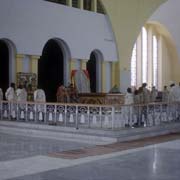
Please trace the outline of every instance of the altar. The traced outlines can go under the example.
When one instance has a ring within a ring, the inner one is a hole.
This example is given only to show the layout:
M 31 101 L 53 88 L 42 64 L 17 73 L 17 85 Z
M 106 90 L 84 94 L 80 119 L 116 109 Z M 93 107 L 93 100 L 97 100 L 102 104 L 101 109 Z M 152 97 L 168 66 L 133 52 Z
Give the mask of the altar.
M 124 94 L 116 93 L 80 93 L 78 94 L 79 98 L 79 102 L 83 104 L 104 104 L 108 105 L 115 104 L 124 104 Z

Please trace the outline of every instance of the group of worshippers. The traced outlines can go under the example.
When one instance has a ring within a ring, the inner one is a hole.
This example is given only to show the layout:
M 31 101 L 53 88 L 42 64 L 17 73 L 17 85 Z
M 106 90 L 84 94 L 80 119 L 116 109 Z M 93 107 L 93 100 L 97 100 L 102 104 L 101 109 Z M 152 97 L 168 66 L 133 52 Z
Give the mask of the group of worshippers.
M 152 87 L 151 91 L 147 88 L 147 84 L 145 83 L 144 82 L 140 88 L 133 91 L 132 90 L 131 88 L 127 88 L 127 92 L 125 95 L 124 103 L 125 105 L 138 104 L 146 104 L 154 102 L 160 102 L 158 101 L 165 102 L 180 102 L 180 82 L 178 86 L 174 82 L 170 82 L 170 85 L 169 90 L 166 85 L 161 93 L 161 97 L 159 100 L 159 93 L 155 86 Z M 135 106 L 134 109 L 130 106 L 128 106 L 124 109 L 124 113 L 129 115 L 133 115 L 133 113 L 139 113 L 139 108 Z M 144 117 L 147 118 L 147 115 L 146 106 L 143 106 L 142 110 L 141 115 L 144 114 Z M 141 123 L 140 120 L 139 122 Z M 140 117 L 139 115 L 138 117 Z
M 160 101 L 165 102 L 175 102 L 180 101 L 180 82 L 177 86 L 174 82 L 170 82 L 170 85 L 169 90 L 167 86 L 164 86 L 164 88 L 162 92 L 161 91 L 161 96 L 159 100 L 159 93 L 155 86 L 152 87 L 151 91 L 147 88 L 147 84 L 145 83 L 143 83 L 141 87 L 138 89 L 134 90 L 134 92 L 133 93 L 131 88 L 129 88 L 128 87 L 127 92 L 125 96 L 125 103 L 123 104 L 143 104 Z
M 56 97 L 57 95 L 57 102 L 67 103 L 71 103 L 72 102 L 77 103 L 78 101 L 78 92 L 76 88 L 74 87 L 72 83 L 70 83 L 68 87 L 63 86 L 65 85 L 60 85 L 57 90 Z M 11 83 L 9 88 L 6 90 L 5 94 L 5 98 L 7 101 L 11 101 L 26 102 L 28 99 L 28 94 L 26 89 L 25 86 L 19 85 L 17 89 L 16 90 L 15 83 Z M 34 102 L 38 102 L 42 103 L 46 102 L 46 98 L 45 91 L 38 86 L 38 87 L 33 93 L 33 100 Z M 3 100 L 3 92 L 1 88 L 0 89 L 0 100 Z
M 11 101 L 12 103 L 12 101 L 25 102 L 28 100 L 28 94 L 26 89 L 25 86 L 21 85 L 20 84 L 16 90 L 16 88 L 15 83 L 11 83 L 9 88 L 6 90 L 5 94 L 5 98 L 7 101 Z M 42 88 L 38 88 L 34 91 L 33 95 L 34 97 L 34 101 L 37 102 L 46 102 L 46 98 L 44 90 L 40 89 Z M 3 100 L 3 92 L 1 88 L 0 89 L 0 100 Z

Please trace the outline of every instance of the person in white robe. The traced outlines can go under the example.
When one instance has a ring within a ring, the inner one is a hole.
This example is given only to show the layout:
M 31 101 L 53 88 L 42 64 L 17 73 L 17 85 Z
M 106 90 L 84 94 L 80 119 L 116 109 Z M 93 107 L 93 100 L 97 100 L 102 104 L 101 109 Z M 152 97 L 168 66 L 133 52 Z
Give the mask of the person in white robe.
M 169 102 L 177 102 L 179 99 L 179 86 L 175 85 L 174 81 L 173 83 L 172 81 L 170 85 L 169 96 Z
M 13 101 L 16 101 L 15 85 L 15 84 L 16 83 L 11 83 L 10 87 L 6 90 L 5 94 L 6 100 L 7 100 L 11 103 L 9 103 L 10 114 L 12 119 L 15 119 L 16 117 L 16 104 L 14 104 L 15 102 Z
M 142 124 L 141 122 L 142 126 L 144 122 L 145 123 L 147 124 L 148 122 L 148 111 L 147 113 L 148 107 L 147 109 L 148 105 L 149 101 L 150 103 L 150 92 L 148 88 L 147 90 L 147 83 L 143 83 L 142 86 L 142 103 L 144 104 L 142 108 Z
M 134 96 L 132 92 L 131 88 L 127 88 L 127 92 L 125 96 L 125 100 L 124 104 L 126 105 L 128 105 L 124 107 L 124 115 L 126 120 L 127 118 L 126 125 L 127 126 L 132 126 L 132 121 L 131 123 L 133 112 L 133 106 L 132 106 L 134 103 Z
M 42 102 L 42 103 L 46 102 L 46 98 L 45 93 L 43 89 L 38 89 L 34 91 L 34 101 L 37 102 Z
M 22 102 L 26 102 L 27 100 L 27 92 L 25 88 L 22 88 L 22 86 L 18 86 L 20 87 L 16 90 L 17 101 Z
M 16 100 L 15 87 L 15 83 L 11 83 L 10 87 L 6 90 L 5 94 L 6 100 L 11 101 L 15 101 Z
M 21 101 L 21 95 L 22 87 L 23 86 L 19 85 L 15 92 L 16 93 L 16 97 L 17 101 Z
M 25 119 L 25 113 L 26 107 L 25 109 L 26 105 L 25 104 L 27 100 L 27 92 L 25 88 L 24 88 L 20 85 L 16 91 L 17 101 L 19 105 L 20 117 L 20 119 Z
M 167 86 L 164 86 L 164 88 L 162 94 L 162 102 L 168 102 L 169 93 L 169 89 L 168 91 Z
M 156 86 L 153 86 L 151 91 L 150 94 L 150 100 L 151 102 L 155 102 L 157 100 L 158 92 L 158 90 L 154 87 Z
M 145 83 L 143 83 L 142 86 L 142 91 L 143 99 L 143 103 L 146 104 L 150 102 L 150 92 L 147 88 L 147 84 Z
M 172 120 L 175 118 L 176 113 L 178 113 L 177 108 L 177 103 L 179 99 L 179 86 L 178 86 L 173 82 L 171 82 L 170 85 L 169 96 L 168 100 L 170 104 L 169 103 L 169 108 L 170 116 Z
M 45 106 L 46 105 L 42 104 L 46 102 L 46 98 L 44 90 L 39 87 L 38 89 L 34 91 L 34 102 L 39 103 L 43 103 L 41 104 L 37 104 L 38 119 L 41 121 L 43 120 L 43 113 L 45 113 Z

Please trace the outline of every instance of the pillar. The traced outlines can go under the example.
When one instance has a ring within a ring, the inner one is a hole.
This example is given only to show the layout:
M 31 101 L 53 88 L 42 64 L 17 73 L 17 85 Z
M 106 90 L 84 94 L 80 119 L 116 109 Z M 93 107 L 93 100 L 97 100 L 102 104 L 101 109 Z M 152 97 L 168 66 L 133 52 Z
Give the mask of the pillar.
M 137 87 L 140 87 L 142 84 L 142 52 L 141 51 L 142 47 L 141 49 L 142 45 L 142 41 L 141 34 L 140 34 L 137 39 L 137 53 L 136 51 L 137 55 L 137 60 L 136 65 L 137 69 L 136 67 L 137 71 L 136 69 L 137 76 L 136 74 L 137 82 Z
M 94 12 L 97 12 L 97 0 L 92 0 L 91 6 L 91 10 Z
M 17 54 L 16 57 L 16 73 L 21 72 L 23 72 L 23 60 L 25 56 L 22 54 Z
M 30 67 L 31 72 L 36 74 L 38 77 L 38 61 L 40 57 L 41 56 L 33 56 L 32 54 L 31 59 L 31 69 Z
M 66 4 L 71 7 L 72 7 L 72 0 L 66 0 Z
M 72 70 L 76 69 L 76 61 L 77 60 L 74 59 L 70 60 L 70 74 Z
M 82 70 L 86 70 L 86 65 L 87 61 L 83 60 L 81 62 L 81 68 Z
M 162 36 L 159 36 L 157 40 L 158 40 L 158 90 L 163 90 L 163 80 L 162 75 L 163 71 L 162 66 L 163 68 L 162 57 L 163 53 L 161 52 L 163 51 L 162 44 L 163 44 L 162 41 L 163 41 Z
M 78 2 L 78 6 L 80 9 L 84 9 L 84 0 L 79 0 Z
M 119 66 L 118 63 L 119 62 L 112 62 L 112 66 L 111 77 L 112 78 L 111 81 L 112 83 L 111 84 L 112 88 L 115 84 L 119 85 L 119 81 L 118 83 L 117 78 L 118 80 L 117 75 L 118 77 L 117 67 Z
M 102 82 L 101 86 L 102 88 L 102 92 L 106 92 L 106 81 L 107 83 L 106 75 L 107 77 L 106 70 L 106 63 L 104 60 L 102 63 L 102 73 L 101 78 L 102 76 Z
M 148 65 L 147 72 L 148 70 L 147 75 L 148 75 L 147 80 L 148 87 L 152 88 L 153 84 L 153 52 L 152 54 L 153 50 L 153 44 L 152 35 L 153 37 L 152 32 L 152 28 L 150 28 L 152 27 L 148 28 L 148 33 L 147 31 L 148 35 L 148 46 L 147 51 L 148 49 L 147 55 Z

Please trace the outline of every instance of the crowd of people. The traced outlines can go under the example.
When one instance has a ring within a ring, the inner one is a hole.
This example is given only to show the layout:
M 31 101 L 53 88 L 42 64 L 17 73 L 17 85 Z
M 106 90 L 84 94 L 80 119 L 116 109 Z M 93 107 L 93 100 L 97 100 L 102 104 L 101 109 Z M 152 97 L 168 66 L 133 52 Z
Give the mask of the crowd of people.
M 28 88 L 24 87 L 26 86 L 20 85 L 16 88 L 16 87 L 15 83 L 11 83 L 9 88 L 6 90 L 5 95 L 5 99 L 8 101 L 13 101 L 24 102 L 32 99 L 28 96 L 32 96 L 33 93 L 33 100 L 36 102 L 46 102 L 46 99 L 44 90 L 43 90 L 39 88 L 38 88 L 33 92 L 31 88 L 26 89 Z M 3 92 L 1 88 L 0 89 L 0 100 L 3 100 Z
M 5 95 L 5 99 L 8 101 L 15 101 L 22 102 L 31 101 L 43 103 L 46 102 L 46 97 L 45 92 L 39 85 L 36 90 L 33 91 L 31 87 L 26 88 L 25 86 L 21 85 L 18 86 L 16 90 L 16 88 L 15 83 L 11 83 L 9 88 L 6 90 Z M 60 85 L 57 90 L 56 96 L 57 98 L 57 102 L 68 103 L 78 102 L 78 94 L 77 89 L 72 85 L 74 84 L 69 84 L 69 86 L 67 87 Z M 1 88 L 0 89 L 0 100 L 3 100 L 3 92 Z
M 127 93 L 125 94 L 124 103 L 126 105 L 123 110 L 124 115 L 130 117 L 128 116 L 136 115 L 137 119 L 137 124 L 136 122 L 135 126 L 141 126 L 145 124 L 142 121 L 144 115 L 144 119 L 147 119 L 148 114 L 147 113 L 147 108 L 146 104 L 150 103 L 159 102 L 164 102 L 168 103 L 175 102 L 180 102 L 180 82 L 179 85 L 177 85 L 173 82 L 171 82 L 170 85 L 169 90 L 165 85 L 162 92 L 158 92 L 158 90 L 153 86 L 151 90 L 148 89 L 146 83 L 143 83 L 141 87 L 139 89 L 135 89 L 133 92 L 132 88 L 127 88 Z M 133 104 L 136 106 L 131 106 Z M 145 106 L 143 105 L 144 103 L 145 105 Z M 172 112 L 174 111 L 173 109 Z
M 141 125 L 142 121 L 142 115 L 144 115 L 144 118 L 147 119 L 147 108 L 146 104 L 154 102 L 180 102 L 180 82 L 178 86 L 173 82 L 171 82 L 169 88 L 165 85 L 162 92 L 158 92 L 158 90 L 153 86 L 151 90 L 148 89 L 146 83 L 143 83 L 142 86 L 137 89 L 132 90 L 132 88 L 127 88 L 127 91 L 124 97 L 124 104 L 128 106 L 123 107 L 123 113 L 129 116 L 130 115 L 136 114 L 138 119 L 137 122 L 138 122 L 138 126 Z M 6 100 L 11 102 L 15 101 L 20 102 L 24 102 L 29 101 L 29 94 L 34 96 L 33 97 L 33 101 L 39 103 L 45 103 L 46 101 L 46 97 L 45 92 L 39 85 L 36 90 L 32 91 L 32 88 L 26 88 L 25 86 L 19 85 L 17 89 L 16 90 L 15 83 L 11 83 L 9 88 L 6 90 L 5 94 L 5 98 Z M 57 102 L 66 103 L 79 103 L 78 92 L 74 85 L 73 84 L 69 84 L 69 86 L 67 87 L 60 85 L 57 90 L 56 94 L 57 100 Z M 43 112 L 42 108 L 46 107 L 42 104 L 40 104 L 36 107 L 38 108 L 38 112 Z M 118 86 L 113 87 L 113 88 L 111 93 L 115 93 L 119 92 Z M 14 104 L 10 103 L 11 108 L 12 112 L 11 113 L 12 117 L 15 117 L 13 109 Z M 0 89 L 0 101 L 3 100 L 3 92 L 1 88 Z M 22 110 L 24 106 L 22 103 Z M 138 106 L 136 104 L 141 105 L 139 106 Z M 131 105 L 135 105 L 137 106 L 133 106 Z M 32 99 L 30 99 L 31 102 L 32 100 Z M 20 107 L 21 109 L 21 104 Z
M 174 82 L 170 82 L 170 85 L 169 90 L 167 86 L 164 86 L 164 88 L 162 92 L 158 92 L 158 91 L 154 85 L 151 90 L 148 89 L 146 83 L 143 83 L 141 87 L 138 89 L 134 89 L 136 90 L 132 91 L 132 88 L 127 88 L 127 92 L 125 96 L 125 103 L 123 104 L 145 104 L 153 102 L 173 102 L 180 101 L 180 82 L 177 86 Z
M 164 86 L 164 88 L 162 92 L 158 92 L 158 91 L 154 85 L 151 90 L 148 89 L 146 83 L 143 83 L 141 87 L 139 87 L 139 89 L 132 90 L 132 88 L 127 88 L 127 92 L 126 92 L 124 100 L 124 104 L 145 104 L 147 103 L 160 101 L 165 102 L 169 102 L 180 101 L 180 82 L 177 86 L 174 82 L 170 82 L 170 87 Z M 22 102 L 26 101 L 43 102 L 41 103 L 46 102 L 46 98 L 45 91 L 38 86 L 36 90 L 32 92 L 31 88 L 28 89 L 21 85 L 20 84 L 16 90 L 15 85 L 15 83 L 11 83 L 9 88 L 6 90 L 5 95 L 5 99 L 8 101 L 17 101 Z M 61 85 L 58 87 L 56 95 L 57 99 L 57 102 L 68 103 L 77 103 L 78 101 L 78 92 L 76 88 L 70 83 L 68 87 Z M 0 89 L 0 100 L 3 100 L 3 92 L 1 88 Z M 119 92 L 119 90 L 116 86 L 114 89 L 113 87 L 113 92 Z M 33 94 L 33 99 L 29 98 L 29 93 L 31 97 Z

